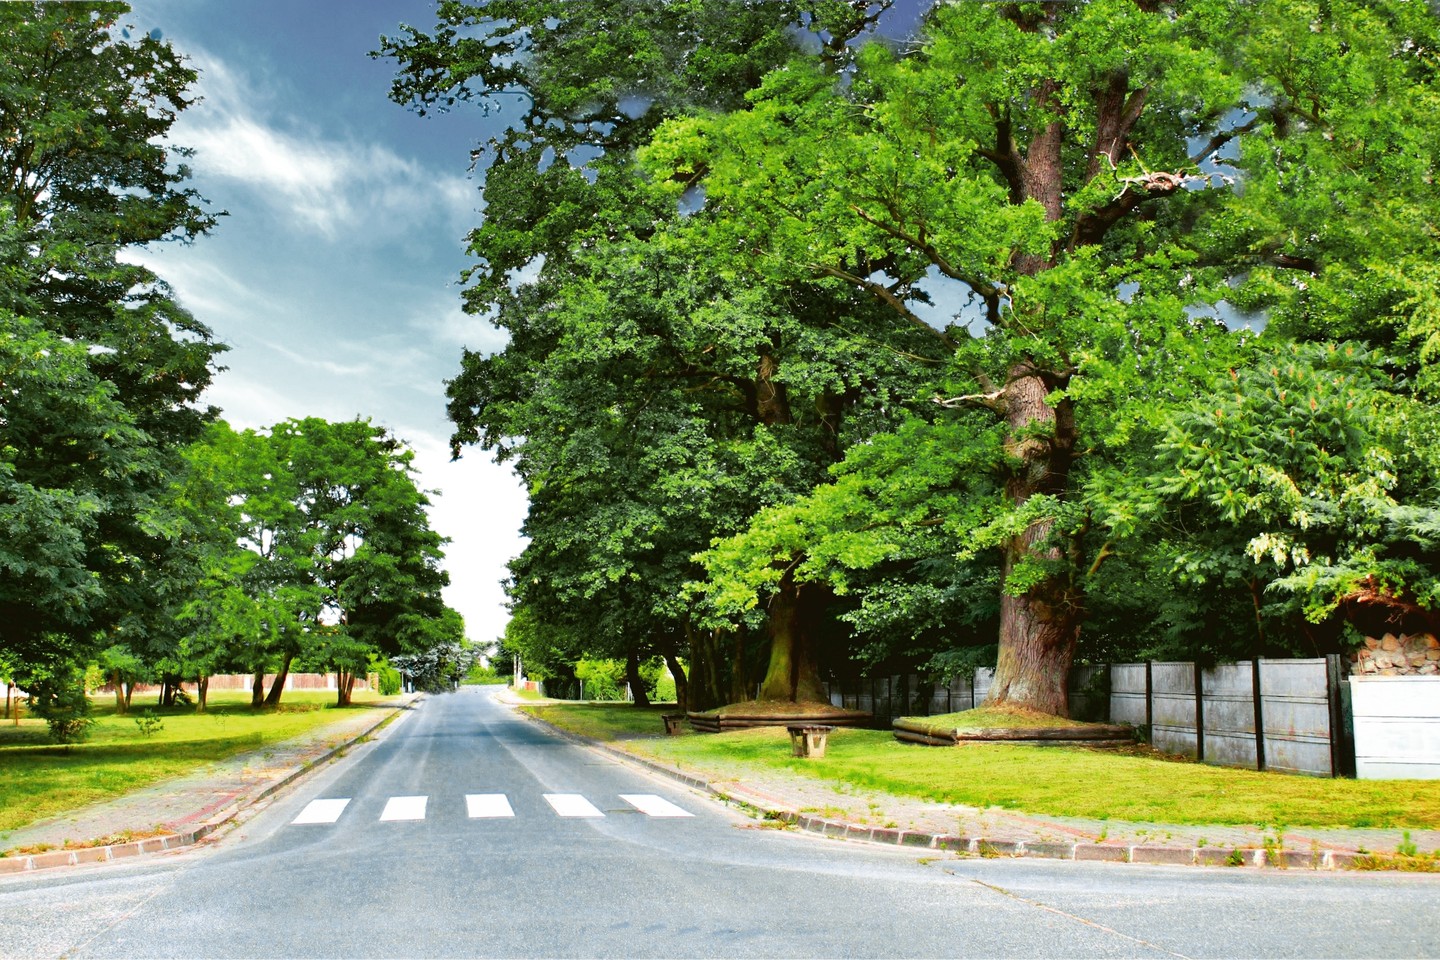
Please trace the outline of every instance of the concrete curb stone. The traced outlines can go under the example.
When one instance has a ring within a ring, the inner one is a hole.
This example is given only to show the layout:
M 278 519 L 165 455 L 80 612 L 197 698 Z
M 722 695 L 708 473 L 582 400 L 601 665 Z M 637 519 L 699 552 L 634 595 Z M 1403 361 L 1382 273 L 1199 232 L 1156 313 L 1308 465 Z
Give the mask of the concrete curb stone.
M 403 704 L 396 705 L 375 722 L 319 756 L 295 767 L 257 792 L 226 805 L 195 827 L 171 834 L 124 843 L 48 851 L 42 853 L 0 858 L 0 875 L 22 873 L 34 870 L 110 861 L 183 848 L 203 840 L 247 809 L 270 797 L 307 774 L 323 766 L 391 720 L 400 710 L 424 702 L 422 695 Z

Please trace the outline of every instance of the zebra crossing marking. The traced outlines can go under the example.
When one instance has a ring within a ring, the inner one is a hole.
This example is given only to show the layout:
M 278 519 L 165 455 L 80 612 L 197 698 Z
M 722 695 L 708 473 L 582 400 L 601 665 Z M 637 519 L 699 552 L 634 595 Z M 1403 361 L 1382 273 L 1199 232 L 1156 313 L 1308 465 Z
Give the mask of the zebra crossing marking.
M 401 797 L 390 797 L 379 819 L 383 821 L 409 821 L 425 819 L 428 796 L 399 796 Z
M 348 797 L 343 799 L 319 799 L 311 801 L 292 822 L 292 824 L 331 824 L 337 821 L 350 801 Z
M 695 815 L 656 795 L 619 795 L 621 799 L 649 817 L 658 818 L 675 818 L 691 817 Z
M 543 794 L 544 798 L 559 816 L 563 818 L 590 818 L 605 817 L 602 812 L 580 794 Z
M 335 824 L 348 808 L 352 798 L 328 798 L 311 800 L 291 822 L 292 825 Z M 515 818 L 516 814 L 506 794 L 464 794 L 469 819 Z M 618 797 L 633 808 L 651 818 L 691 818 L 694 814 L 655 794 L 622 794 Z M 544 799 L 560 818 L 603 818 L 606 814 L 581 794 L 543 794 Z M 388 798 L 379 821 L 423 821 L 427 817 L 428 796 L 398 796 Z
M 466 800 L 468 816 L 472 819 L 514 817 L 513 809 L 505 794 L 466 794 Z

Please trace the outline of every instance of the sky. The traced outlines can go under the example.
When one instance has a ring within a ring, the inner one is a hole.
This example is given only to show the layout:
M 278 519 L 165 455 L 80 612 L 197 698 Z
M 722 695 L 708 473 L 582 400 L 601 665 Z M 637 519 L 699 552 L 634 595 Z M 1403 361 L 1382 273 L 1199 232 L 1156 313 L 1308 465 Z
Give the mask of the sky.
M 229 348 L 207 400 L 236 428 L 263 428 L 290 417 L 367 418 L 388 428 L 415 450 L 419 485 L 434 492 L 431 526 L 450 539 L 445 565 L 452 579 L 445 600 L 465 616 L 469 638 L 484 643 L 499 637 L 508 618 L 501 584 L 507 560 L 519 552 L 527 499 L 518 478 L 474 447 L 451 463 L 443 381 L 458 374 L 462 348 L 489 351 L 504 347 L 504 334 L 461 311 L 459 274 L 467 264 L 463 236 L 480 223 L 482 178 L 469 170 L 470 152 L 505 120 L 468 108 L 422 118 L 387 99 L 395 64 L 366 56 L 404 21 L 426 30 L 434 24 L 434 0 L 139 0 L 122 22 L 143 33 L 156 30 L 199 69 L 198 104 L 183 112 L 172 130 L 171 142 L 195 149 L 192 184 L 223 217 L 212 234 L 191 244 L 160 244 L 133 255 L 171 284 L 179 300 Z

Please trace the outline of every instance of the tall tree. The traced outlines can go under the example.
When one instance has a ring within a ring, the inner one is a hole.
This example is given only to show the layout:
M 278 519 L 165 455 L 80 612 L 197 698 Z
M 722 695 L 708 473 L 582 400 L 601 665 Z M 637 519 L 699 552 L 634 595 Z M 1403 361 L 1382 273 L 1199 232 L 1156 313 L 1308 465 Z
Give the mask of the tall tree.
M 917 285 L 939 274 L 970 296 L 985 331 L 980 339 L 957 338 L 946 405 L 984 410 L 1003 431 L 1002 453 L 991 464 L 1000 495 L 963 519 L 970 549 L 994 547 L 1001 557 L 1000 655 L 991 699 L 1061 714 L 1066 710 L 1065 679 L 1087 611 L 1085 579 L 1108 553 L 1086 539 L 1093 520 L 1075 492 L 1109 445 L 1122 442 L 1137 399 L 1184 387 L 1187 367 L 1215 349 L 1224 326 L 1194 313 L 1224 293 L 1223 281 L 1247 265 L 1291 269 L 1305 264 L 1283 235 L 1211 265 L 1193 247 L 1200 224 L 1253 220 L 1225 186 L 1234 176 L 1207 165 L 1214 151 L 1243 136 L 1250 157 L 1281 136 L 1294 108 L 1235 67 L 1247 28 L 1269 9 L 1226 2 L 1194 2 L 1163 10 L 1122 0 L 1089 3 L 952 5 L 936 8 L 914 53 L 900 58 L 878 45 L 866 48 L 848 93 L 799 64 L 769 76 L 745 111 L 678 121 L 661 128 L 646 160 L 655 175 L 703 185 L 718 222 L 717 241 L 754 251 L 756 265 L 773 275 L 821 277 L 863 291 L 893 311 L 897 323 L 920 327 L 910 304 Z
M 859 355 L 817 330 L 842 313 L 865 328 L 866 311 L 800 284 L 744 287 L 677 215 L 672 202 L 635 177 L 630 153 L 666 115 L 698 106 L 734 107 L 767 70 L 797 52 L 793 27 L 803 19 L 798 4 L 593 4 L 443 4 L 437 31 L 386 41 L 384 52 L 403 65 L 393 95 L 424 110 L 475 97 L 495 106 L 516 90 L 530 99 L 522 122 L 490 144 L 486 223 L 471 236 L 476 257 L 466 306 L 510 332 L 510 347 L 493 358 L 470 353 L 450 390 L 455 449 L 477 442 L 513 459 L 531 487 L 530 546 L 515 568 L 514 595 L 536 614 L 565 620 L 565 603 L 581 599 L 610 628 L 601 655 L 625 655 L 640 637 L 671 658 L 692 625 L 679 591 L 693 553 L 764 504 L 810 489 L 840 452 L 861 380 L 894 380 L 895 355 Z M 762 687 L 766 697 L 818 699 L 819 675 L 810 635 L 815 590 L 796 583 L 764 617 L 772 654 Z M 826 39 L 825 58 L 835 61 L 888 5 L 820 3 L 812 28 Z M 872 391 L 872 413 L 891 397 L 881 389 Z M 521 271 L 539 271 L 534 283 L 518 283 Z M 481 27 L 484 39 L 467 37 L 461 27 Z M 529 55 L 517 61 L 506 53 L 523 45 Z M 594 46 L 596 31 L 615 42 Z
M 36 545 L 25 562 L 8 564 L 2 589 L 27 611 L 6 620 L 7 643 L 32 662 L 83 656 L 126 612 L 144 608 L 150 599 L 131 565 L 164 551 L 163 493 L 183 443 L 197 436 L 208 413 L 194 405 L 213 373 L 218 344 L 172 298 L 156 276 L 120 256 L 129 247 L 171 239 L 191 240 L 215 222 L 186 184 L 185 150 L 168 144 L 167 135 L 196 76 L 167 42 L 148 35 L 132 37 L 118 23 L 128 8 L 121 3 L 17 3 L 0 6 L 0 127 L 0 308 L 5 318 L 5 349 L 20 366 L 6 366 L 7 386 L 30 382 L 25 394 L 5 390 L 0 441 L 8 487 L 0 506 L 11 518 L 48 519 L 8 541 L 23 552 Z M 31 607 L 37 581 L 52 588 L 43 615 Z

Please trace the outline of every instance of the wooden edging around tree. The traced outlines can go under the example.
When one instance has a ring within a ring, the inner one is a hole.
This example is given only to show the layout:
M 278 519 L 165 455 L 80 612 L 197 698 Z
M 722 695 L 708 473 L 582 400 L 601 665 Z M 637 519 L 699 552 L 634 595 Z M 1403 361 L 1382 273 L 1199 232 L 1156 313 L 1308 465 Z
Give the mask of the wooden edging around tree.
M 1081 743 L 1133 741 L 1135 736 L 1133 728 L 1125 725 L 1101 724 L 1081 724 L 1063 727 L 1002 727 L 966 729 L 937 727 L 916 719 L 898 718 L 892 721 L 895 738 L 903 742 L 940 746 L 948 746 L 971 742 L 1052 743 Z

